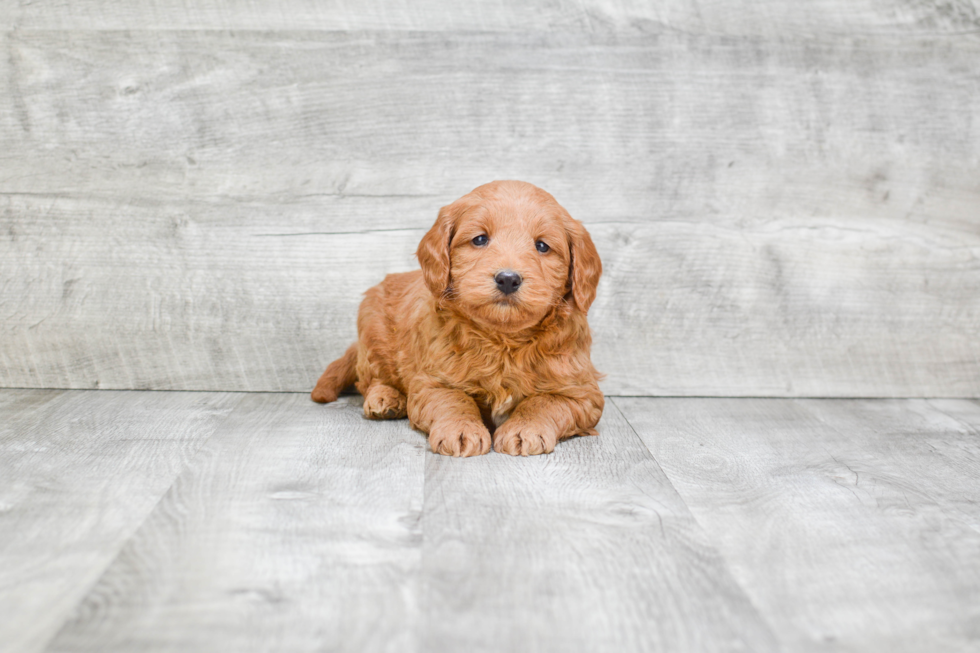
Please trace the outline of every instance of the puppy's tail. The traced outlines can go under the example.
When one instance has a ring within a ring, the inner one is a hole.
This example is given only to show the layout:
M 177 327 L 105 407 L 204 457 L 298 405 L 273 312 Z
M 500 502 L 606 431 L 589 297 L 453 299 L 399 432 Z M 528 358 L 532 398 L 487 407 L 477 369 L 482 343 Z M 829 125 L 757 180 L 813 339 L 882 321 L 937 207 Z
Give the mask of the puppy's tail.
M 316 386 L 311 393 L 312 401 L 320 403 L 326 403 L 335 401 L 342 390 L 357 381 L 356 368 L 358 349 L 358 344 L 354 343 L 350 346 L 342 357 L 329 364 L 325 371 L 318 380 Z

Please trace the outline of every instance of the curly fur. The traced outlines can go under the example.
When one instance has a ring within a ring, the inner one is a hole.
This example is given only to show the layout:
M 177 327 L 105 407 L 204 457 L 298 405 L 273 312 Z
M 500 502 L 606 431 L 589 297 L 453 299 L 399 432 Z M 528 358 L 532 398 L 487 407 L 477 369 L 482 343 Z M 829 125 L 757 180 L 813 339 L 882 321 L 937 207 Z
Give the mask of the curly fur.
M 593 435 L 605 403 L 597 382 L 601 378 L 590 361 L 591 338 L 586 316 L 601 274 L 601 261 L 587 231 L 550 194 L 526 182 L 500 181 L 481 186 L 443 209 L 417 249 L 420 271 L 388 275 L 383 282 L 367 291 L 358 314 L 358 341 L 324 371 L 311 395 L 316 402 L 334 401 L 342 389 L 353 383 L 364 396 L 364 416 L 373 419 L 396 419 L 408 416 L 412 426 L 427 434 L 433 452 L 462 457 L 487 453 L 492 445 L 497 452 L 519 455 L 550 453 L 559 440 L 576 435 Z M 516 293 L 506 296 L 495 286 L 494 274 L 503 269 L 516 270 L 524 279 Z M 490 237 L 487 246 L 475 246 L 472 239 L 481 234 Z M 534 245 L 541 239 L 551 250 L 541 254 Z

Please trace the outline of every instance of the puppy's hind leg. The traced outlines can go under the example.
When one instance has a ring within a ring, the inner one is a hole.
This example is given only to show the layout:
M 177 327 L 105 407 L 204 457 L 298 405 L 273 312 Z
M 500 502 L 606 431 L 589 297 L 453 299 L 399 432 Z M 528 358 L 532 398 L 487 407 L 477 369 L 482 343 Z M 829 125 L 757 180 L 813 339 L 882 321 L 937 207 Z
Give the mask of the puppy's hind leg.
M 363 407 L 365 416 L 370 419 L 399 419 L 407 416 L 407 397 L 394 387 L 380 383 L 375 383 L 366 391 Z
M 312 400 L 318 403 L 326 403 L 335 401 L 342 390 L 357 381 L 356 368 L 358 349 L 358 343 L 354 343 L 347 350 L 343 356 L 330 364 L 321 376 L 311 394 Z

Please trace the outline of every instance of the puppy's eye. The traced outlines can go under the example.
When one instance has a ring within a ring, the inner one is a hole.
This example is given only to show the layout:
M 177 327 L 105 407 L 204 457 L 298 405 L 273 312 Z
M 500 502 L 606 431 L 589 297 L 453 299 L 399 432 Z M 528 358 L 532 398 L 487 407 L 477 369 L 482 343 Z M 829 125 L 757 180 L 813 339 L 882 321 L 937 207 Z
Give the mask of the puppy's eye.
M 472 239 L 472 244 L 478 247 L 482 247 L 488 244 L 489 240 L 488 236 L 484 234 L 481 234 Z
M 551 248 L 544 242 L 539 240 L 535 243 L 537 251 L 541 253 L 547 253 Z

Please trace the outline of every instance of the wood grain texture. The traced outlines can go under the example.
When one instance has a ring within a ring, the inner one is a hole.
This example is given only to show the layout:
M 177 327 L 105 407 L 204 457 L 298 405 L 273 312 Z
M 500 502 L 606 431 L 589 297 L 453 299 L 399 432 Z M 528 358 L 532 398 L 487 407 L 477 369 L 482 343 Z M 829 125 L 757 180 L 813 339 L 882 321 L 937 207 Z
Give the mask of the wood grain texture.
M 552 455 L 521 459 L 495 454 L 460 461 L 427 453 L 425 506 L 422 521 L 423 534 L 421 647 L 427 651 L 777 651 L 769 627 L 728 574 L 727 569 L 653 459 L 615 407 L 609 406 L 599 426 L 600 437 L 583 437 L 561 443 Z
M 965 651 L 977 648 L 980 595 L 980 523 L 976 503 L 980 492 L 979 413 L 970 402 L 797 400 L 665 400 L 615 399 L 702 526 L 717 544 L 736 578 L 788 650 Z M 957 420 L 949 415 L 950 404 L 960 413 Z
M 857 228 L 842 219 L 810 219 L 737 226 L 676 222 L 589 224 L 606 269 L 590 318 L 595 337 L 593 361 L 608 377 L 602 387 L 607 394 L 942 396 L 976 396 L 980 391 L 977 327 L 980 317 L 980 259 L 976 258 L 980 240 L 957 228 L 879 221 Z M 416 268 L 413 253 L 423 229 L 361 233 L 324 233 L 295 236 L 269 235 L 265 210 L 241 211 L 235 224 L 210 218 L 207 209 L 191 216 L 177 208 L 107 207 L 96 202 L 54 200 L 17 236 L 16 253 L 0 261 L 10 299 L 0 307 L 6 328 L 0 359 L 3 385 L 186 389 L 309 390 L 324 367 L 356 337 L 355 319 L 362 292 L 390 272 Z
M 213 651 L 218 649 L 241 651 L 415 651 L 411 631 L 418 610 L 416 585 L 421 556 L 420 514 L 422 507 L 424 438 L 401 422 L 370 422 L 362 418 L 358 401 L 346 399 L 326 407 L 311 403 L 306 395 L 249 395 L 201 450 L 95 586 L 47 650 L 54 651 Z
M 863 37 L 776 42 L 681 34 L 403 34 L 380 32 L 114 32 L 28 31 L 2 33 L 5 94 L 0 97 L 4 192 L 97 197 L 130 202 L 194 198 L 238 203 L 323 202 L 427 196 L 444 203 L 491 178 L 525 178 L 550 190 L 580 219 L 754 219 L 781 215 L 968 219 L 973 224 L 980 132 L 976 125 L 979 41 L 963 39 Z M 382 211 L 368 204 L 336 210 L 357 220 L 368 210 L 388 217 L 387 227 L 406 227 L 424 216 Z
M 0 390 L 0 639 L 4 652 L 285 650 L 384 651 L 825 651 L 971 651 L 977 648 L 980 589 L 980 402 L 956 400 L 615 399 L 608 404 L 598 435 L 560 443 L 553 455 L 523 459 L 494 454 L 462 461 L 433 455 L 405 422 L 364 421 L 357 396 L 323 407 L 300 395 Z
M 732 35 L 762 35 L 772 37 L 811 35 L 922 33 L 969 35 L 980 33 L 980 10 L 974 0 L 853 0 L 816 0 L 801 4 L 786 0 L 772 0 L 762 3 L 749 0 L 708 3 L 679 0 L 651 3 L 640 0 L 561 0 L 532 5 L 514 0 L 480 0 L 463 4 L 443 2 L 414 3 L 403 0 L 368 0 L 354 4 L 335 0 L 327 2 L 308 0 L 189 2 L 177 0 L 87 0 L 68 3 L 27 3 L 17 0 L 0 0 L 0 11 L 5 27 L 78 29 L 268 29 L 472 31 L 574 30 L 578 31 L 631 30 L 644 32 L 671 30 Z
M 415 267 L 410 254 L 438 207 L 490 178 L 523 178 L 549 189 L 594 233 L 607 270 L 592 317 L 597 367 L 609 375 L 603 390 L 613 394 L 833 396 L 980 396 L 980 221 L 980 130 L 972 117 L 980 114 L 980 42 L 969 36 L 936 36 L 923 27 L 910 39 L 883 31 L 838 33 L 816 20 L 822 38 L 766 39 L 670 31 L 647 34 L 626 30 L 470 34 L 373 32 L 15 31 L 2 36 L 0 119 L 0 319 L 0 386 L 265 390 L 305 390 L 354 337 L 354 315 L 360 293 L 387 273 Z
M 192 455 L 237 401 L 237 395 L 16 390 L 5 390 L 0 393 L 0 615 L 0 649 L 13 653 L 41 651 L 159 500 Z

